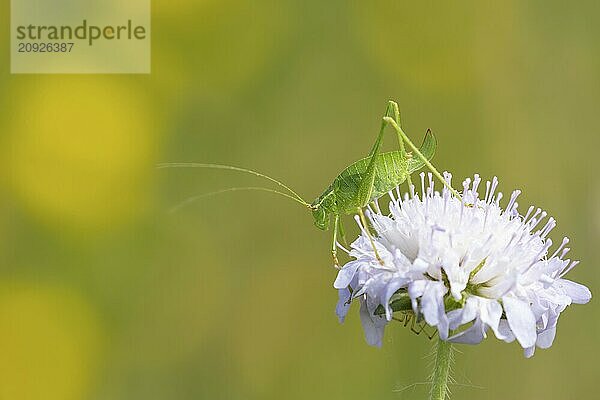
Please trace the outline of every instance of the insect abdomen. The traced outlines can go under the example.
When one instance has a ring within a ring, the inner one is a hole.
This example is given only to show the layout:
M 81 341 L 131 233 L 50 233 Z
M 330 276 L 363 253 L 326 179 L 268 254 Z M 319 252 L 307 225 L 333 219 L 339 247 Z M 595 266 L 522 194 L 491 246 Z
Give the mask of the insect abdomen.
M 380 154 L 376 156 L 375 165 L 375 176 L 371 200 L 379 198 L 405 181 L 407 174 L 407 164 L 405 159 L 403 159 L 399 151 L 393 151 Z M 368 166 L 369 158 L 363 158 L 350 165 L 334 180 L 334 185 L 338 212 L 347 214 L 356 212 L 356 208 L 360 206 L 357 202 L 357 195 L 360 184 Z

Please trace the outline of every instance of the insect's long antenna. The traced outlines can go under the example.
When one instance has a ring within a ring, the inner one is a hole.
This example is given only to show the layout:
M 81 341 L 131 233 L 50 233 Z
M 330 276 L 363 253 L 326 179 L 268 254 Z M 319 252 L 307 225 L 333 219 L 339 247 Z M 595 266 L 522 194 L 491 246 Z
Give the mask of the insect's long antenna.
M 283 196 L 301 204 L 306 206 L 306 204 L 293 196 L 273 189 L 261 187 L 234 187 L 206 193 L 193 196 L 183 201 L 175 206 L 169 210 L 169 213 L 173 213 L 186 206 L 200 199 L 229 192 L 242 191 L 262 191 L 277 194 Z
M 160 169 L 167 168 L 202 168 L 219 169 L 236 171 L 251 174 L 268 180 L 283 188 L 292 194 L 294 199 L 305 206 L 310 207 L 310 204 L 303 199 L 300 195 L 283 183 L 271 177 L 259 172 L 244 168 L 234 166 L 217 164 L 186 162 L 181 162 L 177 163 L 161 163 L 156 166 Z

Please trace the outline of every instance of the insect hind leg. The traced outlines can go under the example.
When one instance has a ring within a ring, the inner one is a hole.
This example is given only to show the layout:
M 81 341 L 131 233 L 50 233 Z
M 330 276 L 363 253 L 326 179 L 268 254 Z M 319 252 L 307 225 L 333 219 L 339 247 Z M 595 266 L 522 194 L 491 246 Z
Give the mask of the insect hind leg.
M 341 217 L 340 218 L 338 225 L 339 230 L 339 234 L 344 245 L 344 246 L 348 247 L 348 244 L 344 229 L 343 224 Z

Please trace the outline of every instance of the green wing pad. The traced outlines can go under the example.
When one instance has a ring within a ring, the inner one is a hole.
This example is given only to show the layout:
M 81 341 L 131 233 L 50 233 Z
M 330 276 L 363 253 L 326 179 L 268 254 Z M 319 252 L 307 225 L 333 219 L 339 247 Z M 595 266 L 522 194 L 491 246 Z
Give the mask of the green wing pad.
M 425 136 L 421 146 L 419 149 L 422 154 L 429 160 L 433 159 L 437 145 L 437 140 L 431 130 L 428 129 Z M 408 173 L 411 174 L 416 171 L 420 169 L 425 165 L 423 161 L 418 156 L 417 158 L 413 153 L 413 157 L 409 160 L 408 165 Z

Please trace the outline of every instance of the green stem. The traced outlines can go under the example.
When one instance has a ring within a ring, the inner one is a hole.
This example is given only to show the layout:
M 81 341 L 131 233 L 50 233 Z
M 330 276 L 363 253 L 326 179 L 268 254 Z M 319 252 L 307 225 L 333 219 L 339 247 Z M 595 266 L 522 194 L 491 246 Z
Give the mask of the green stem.
M 439 339 L 438 340 L 435 357 L 435 362 L 434 371 L 432 377 L 432 387 L 430 395 L 430 400 L 445 400 L 448 387 L 448 382 L 450 374 L 450 370 L 452 361 L 452 347 L 450 342 Z

